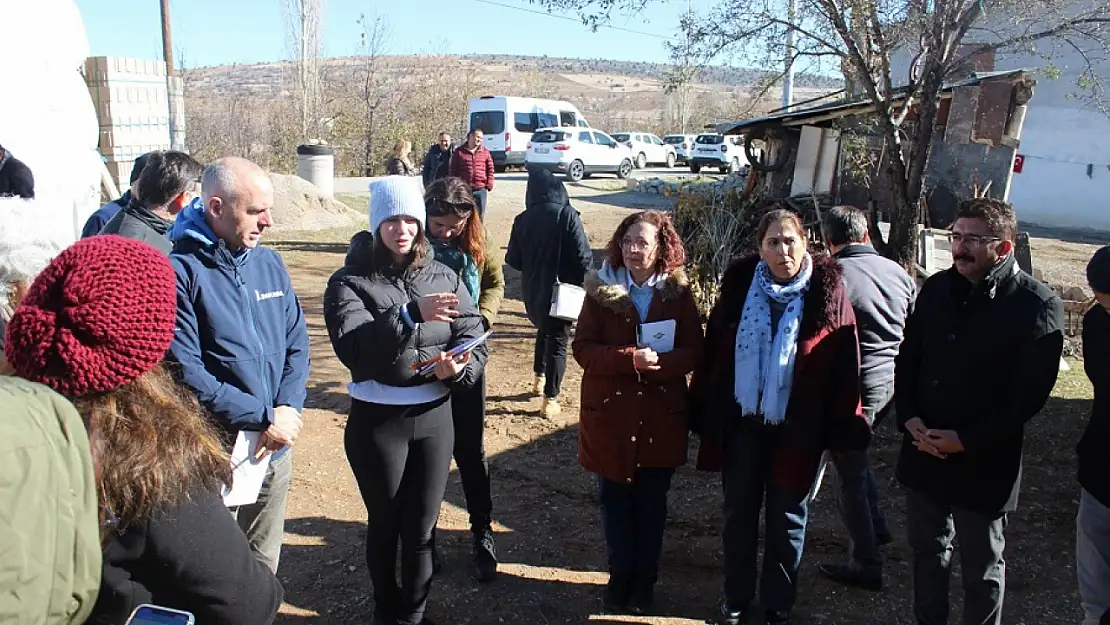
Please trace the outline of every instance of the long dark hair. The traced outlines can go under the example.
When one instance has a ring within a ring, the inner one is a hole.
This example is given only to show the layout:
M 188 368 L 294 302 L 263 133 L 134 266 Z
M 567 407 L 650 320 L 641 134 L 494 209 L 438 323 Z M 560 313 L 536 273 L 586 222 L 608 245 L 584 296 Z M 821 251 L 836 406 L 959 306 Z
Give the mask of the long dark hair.
M 476 202 L 468 184 L 458 177 L 448 177 L 437 180 L 430 185 L 425 193 L 425 205 L 428 217 L 452 215 L 459 218 L 467 218 L 467 225 L 459 237 L 459 248 L 470 256 L 476 265 L 481 266 L 485 258 L 484 247 L 484 230 L 480 215 L 476 209 Z
M 384 243 L 381 236 L 381 226 L 373 234 L 373 239 L 371 253 L 371 273 L 380 275 L 390 271 L 402 273 L 410 269 L 418 269 L 426 264 L 429 254 L 429 246 L 423 224 L 421 224 L 411 250 L 402 265 L 397 265 L 393 259 L 392 252 Z

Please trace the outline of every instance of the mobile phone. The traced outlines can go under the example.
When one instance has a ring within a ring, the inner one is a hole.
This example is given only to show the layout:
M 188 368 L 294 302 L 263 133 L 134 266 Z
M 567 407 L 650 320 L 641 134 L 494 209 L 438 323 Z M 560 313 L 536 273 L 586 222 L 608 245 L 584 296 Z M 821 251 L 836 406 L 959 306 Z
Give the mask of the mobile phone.
M 188 612 L 173 609 L 149 604 L 144 604 L 137 607 L 128 620 L 126 625 L 195 625 L 194 615 Z

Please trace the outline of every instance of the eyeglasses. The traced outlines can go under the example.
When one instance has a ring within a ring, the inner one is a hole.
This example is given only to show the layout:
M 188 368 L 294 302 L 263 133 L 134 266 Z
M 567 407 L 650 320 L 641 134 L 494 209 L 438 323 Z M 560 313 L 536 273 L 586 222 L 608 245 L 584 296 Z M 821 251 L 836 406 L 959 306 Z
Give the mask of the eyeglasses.
M 649 242 L 643 239 L 632 239 L 625 237 L 620 242 L 621 247 L 630 250 L 635 250 L 648 251 L 656 247 L 656 242 Z
M 1000 241 L 999 237 L 988 235 L 978 235 L 964 234 L 955 232 L 951 232 L 948 237 L 953 245 L 957 245 L 964 243 L 971 247 L 980 247 L 990 243 Z

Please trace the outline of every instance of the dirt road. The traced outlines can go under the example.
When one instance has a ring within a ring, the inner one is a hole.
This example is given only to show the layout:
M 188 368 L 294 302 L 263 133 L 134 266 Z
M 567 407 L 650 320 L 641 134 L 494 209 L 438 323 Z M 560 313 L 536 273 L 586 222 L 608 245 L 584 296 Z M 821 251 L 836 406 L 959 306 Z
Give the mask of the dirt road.
M 717 476 L 681 469 L 675 479 L 654 617 L 600 616 L 600 591 L 607 578 L 594 477 L 578 468 L 576 457 L 578 394 L 581 372 L 571 360 L 564 389 L 564 415 L 556 422 L 539 418 L 539 401 L 530 396 L 533 333 L 519 300 L 519 275 L 506 268 L 507 296 L 493 337 L 488 372 L 488 416 L 486 438 L 494 482 L 494 515 L 502 566 L 499 580 L 481 587 L 468 576 L 469 546 L 468 525 L 457 472 L 452 474 L 438 527 L 445 569 L 432 588 L 429 615 L 437 624 L 700 623 L 713 610 L 721 589 L 720 488 Z M 322 293 L 328 277 L 342 262 L 350 232 L 290 233 L 270 242 L 285 257 L 308 317 L 313 361 L 303 436 L 296 449 L 294 480 L 280 574 L 287 593 L 279 623 L 367 623 L 373 606 L 363 552 L 366 513 L 343 453 L 347 373 L 332 354 L 321 315 Z M 1072 449 L 1089 407 L 1089 388 L 1075 371 L 1028 433 L 1026 472 L 1021 507 L 1008 529 L 1006 623 L 1038 624 L 1079 622 L 1073 565 L 1074 516 L 1077 496 Z M 875 453 L 877 474 L 897 540 L 886 549 L 888 590 L 881 593 L 844 589 L 818 577 L 816 563 L 840 558 L 846 541 L 835 513 L 830 480 L 813 506 L 798 603 L 799 624 L 910 624 L 910 572 L 901 499 L 892 471 L 897 458 L 896 436 L 888 425 L 879 433 Z M 636 208 L 649 208 L 654 198 L 624 193 L 621 184 L 602 178 L 570 186 L 596 252 L 603 247 L 618 221 Z M 487 224 L 500 245 L 506 244 L 513 217 L 523 208 L 523 175 L 501 176 L 488 206 Z M 959 586 L 958 566 L 954 566 L 953 589 Z

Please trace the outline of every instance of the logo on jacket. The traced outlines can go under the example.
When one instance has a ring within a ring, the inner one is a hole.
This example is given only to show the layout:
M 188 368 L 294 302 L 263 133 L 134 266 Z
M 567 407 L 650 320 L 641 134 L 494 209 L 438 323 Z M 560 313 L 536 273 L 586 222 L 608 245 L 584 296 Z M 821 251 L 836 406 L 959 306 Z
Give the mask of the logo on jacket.
M 262 293 L 255 289 L 256 301 L 260 301 L 277 298 L 284 297 L 284 291 L 280 290 Z

